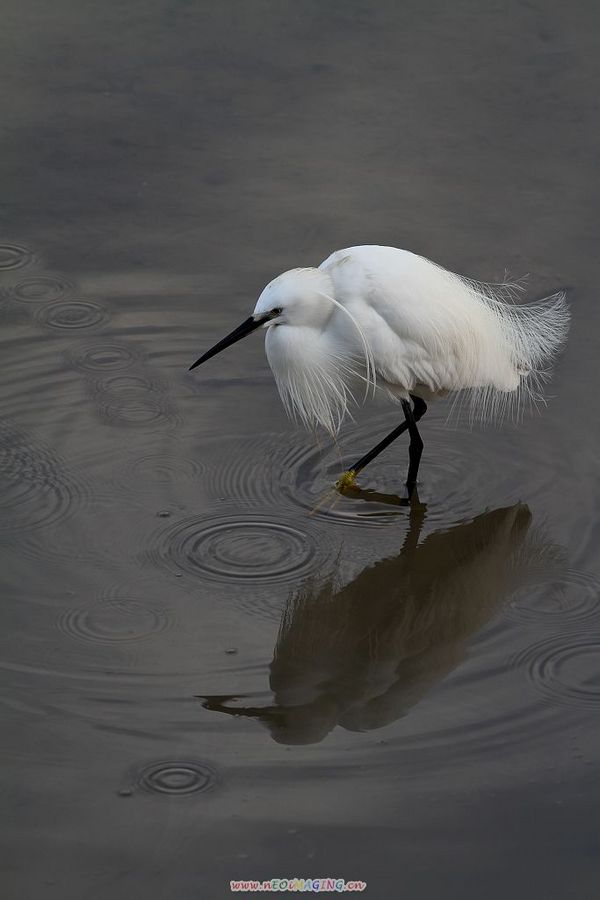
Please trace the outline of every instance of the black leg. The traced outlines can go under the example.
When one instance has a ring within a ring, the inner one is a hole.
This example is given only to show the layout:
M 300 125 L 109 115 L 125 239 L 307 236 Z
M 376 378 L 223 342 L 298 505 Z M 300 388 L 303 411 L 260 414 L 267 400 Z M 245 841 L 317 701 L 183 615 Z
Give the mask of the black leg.
M 416 480 L 416 474 L 423 446 L 416 424 L 422 417 L 427 409 L 426 403 L 420 398 L 414 395 L 410 395 L 413 402 L 412 410 L 408 401 L 402 401 L 403 408 L 405 415 L 405 421 L 398 426 L 379 443 L 354 464 L 337 483 L 338 488 L 348 487 L 353 484 L 355 476 L 404 432 L 408 430 L 411 436 L 411 441 L 409 449 L 409 456 L 411 464 L 418 445 L 420 443 L 413 485 Z M 405 407 L 410 410 L 411 421 L 410 422 Z M 409 466 L 409 480 L 412 470 Z M 416 432 L 416 444 L 414 436 Z
M 423 442 L 417 427 L 415 414 L 413 413 L 413 409 L 408 401 L 403 400 L 402 403 L 410 436 L 409 453 L 409 466 L 406 484 L 410 495 L 414 489 L 416 484 L 419 465 L 423 449 Z
M 411 394 L 410 396 L 413 402 L 413 412 L 415 421 L 419 421 L 423 416 L 427 410 L 427 405 L 424 400 L 417 396 Z
M 404 432 L 408 429 L 408 424 L 406 420 L 387 435 L 384 439 L 373 448 L 352 466 L 349 470 L 357 474 L 363 469 L 384 450 Z

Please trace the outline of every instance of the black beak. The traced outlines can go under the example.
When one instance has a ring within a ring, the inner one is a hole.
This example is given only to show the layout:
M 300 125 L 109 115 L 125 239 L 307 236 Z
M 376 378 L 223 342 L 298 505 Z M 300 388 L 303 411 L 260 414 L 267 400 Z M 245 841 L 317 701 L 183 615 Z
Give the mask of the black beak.
M 190 367 L 189 372 L 223 350 L 237 342 L 258 328 L 271 317 L 268 315 L 264 315 L 256 318 L 251 316 L 243 322 L 233 331 L 215 345 L 202 356 Z

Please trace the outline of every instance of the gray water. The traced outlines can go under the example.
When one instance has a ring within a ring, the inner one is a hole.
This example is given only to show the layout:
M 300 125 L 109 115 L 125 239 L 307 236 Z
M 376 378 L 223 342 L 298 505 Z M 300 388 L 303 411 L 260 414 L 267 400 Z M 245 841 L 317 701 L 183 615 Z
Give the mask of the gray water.
M 84 900 L 226 898 L 230 879 L 328 876 L 366 880 L 375 898 L 596 898 L 599 884 L 597 802 L 600 696 L 597 331 L 598 327 L 598 13 L 596 4 L 457 2 L 275 2 L 223 3 L 5 0 L 1 28 L 2 194 L 0 237 L 2 564 L 1 642 L 5 898 Z M 364 473 L 365 494 L 332 499 L 327 490 L 344 467 L 398 421 L 392 407 L 360 409 L 338 442 L 316 441 L 286 421 L 257 335 L 190 375 L 188 365 L 250 313 L 263 284 L 288 267 L 317 264 L 333 250 L 358 243 L 380 243 L 409 248 L 465 275 L 491 281 L 525 274 L 529 298 L 563 288 L 574 312 L 571 338 L 548 390 L 548 405 L 521 425 L 481 431 L 447 419 L 448 404 L 433 405 L 421 428 L 425 444 L 418 504 L 400 505 L 407 444 L 395 444 Z

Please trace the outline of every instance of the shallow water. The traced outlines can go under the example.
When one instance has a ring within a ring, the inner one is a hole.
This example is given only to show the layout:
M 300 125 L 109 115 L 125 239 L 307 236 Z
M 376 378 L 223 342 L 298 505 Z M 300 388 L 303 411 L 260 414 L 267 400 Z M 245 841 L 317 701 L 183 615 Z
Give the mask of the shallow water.
M 598 526 L 597 268 L 597 11 L 594 5 L 475 4 L 263 2 L 237 6 L 182 2 L 18 4 L 10 0 L 3 13 L 3 207 L 0 241 L 2 565 L 0 660 L 3 676 L 5 897 L 91 898 L 227 898 L 230 878 L 331 876 L 366 880 L 373 898 L 597 897 L 597 801 L 600 695 L 600 572 Z M 488 280 L 527 273 L 530 297 L 565 288 L 574 314 L 571 340 L 554 373 L 547 407 L 521 425 L 483 431 L 447 421 L 448 405 L 433 406 L 422 425 L 425 444 L 418 505 L 399 505 L 407 446 L 395 444 L 364 473 L 365 494 L 333 500 L 328 488 L 346 465 L 395 424 L 395 410 L 382 406 L 359 411 L 337 443 L 315 441 L 286 422 L 257 335 L 190 375 L 189 364 L 247 315 L 264 283 L 284 268 L 318 263 L 335 248 L 366 242 L 408 247 L 462 273 Z

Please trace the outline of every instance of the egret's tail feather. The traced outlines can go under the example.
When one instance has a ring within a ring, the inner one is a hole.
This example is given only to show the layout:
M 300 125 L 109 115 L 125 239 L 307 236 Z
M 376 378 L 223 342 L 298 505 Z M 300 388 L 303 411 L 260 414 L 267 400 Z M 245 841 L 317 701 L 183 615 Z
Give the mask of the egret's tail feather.
M 549 379 L 552 363 L 567 338 L 570 320 L 570 314 L 565 293 L 561 291 L 537 302 L 522 305 L 514 301 L 521 289 L 518 285 L 492 286 L 465 281 L 477 301 L 484 306 L 495 322 L 497 339 L 494 346 L 480 348 L 494 363 L 501 355 L 509 362 L 503 379 L 490 380 L 481 386 L 475 386 L 470 392 L 471 418 L 483 421 L 498 421 L 508 417 L 518 420 L 526 410 L 544 402 L 543 387 Z

